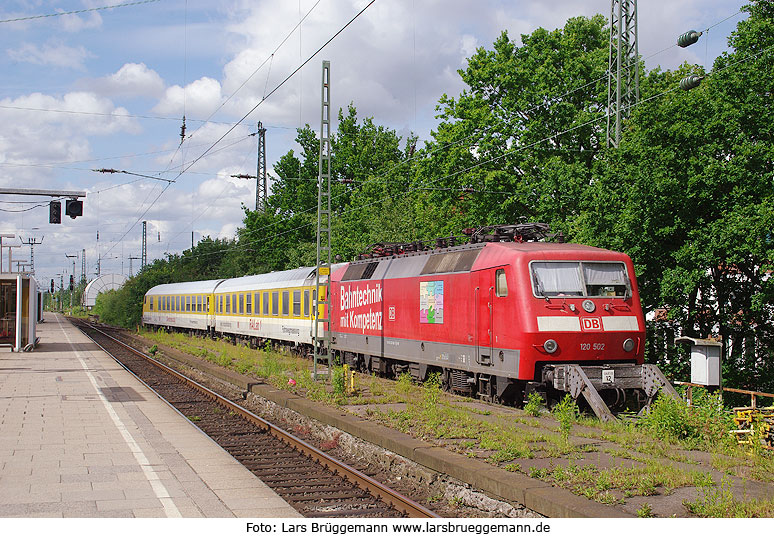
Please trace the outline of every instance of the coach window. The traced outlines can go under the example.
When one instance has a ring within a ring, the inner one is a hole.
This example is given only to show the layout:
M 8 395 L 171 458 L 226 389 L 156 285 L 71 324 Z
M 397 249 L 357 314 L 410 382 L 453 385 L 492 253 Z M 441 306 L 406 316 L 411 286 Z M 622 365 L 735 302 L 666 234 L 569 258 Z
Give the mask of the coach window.
M 260 294 L 256 292 L 257 293 L 253 293 L 253 303 L 254 313 L 255 315 L 259 315 L 260 298 Z
M 264 316 L 268 316 L 270 312 L 269 311 L 269 293 L 267 292 L 263 292 L 262 297 L 262 307 L 263 305 L 262 313 Z
M 506 297 L 508 293 L 507 281 L 505 271 L 504 269 L 498 269 L 495 274 L 496 292 L 497 297 Z
M 290 291 L 282 291 L 282 315 L 287 317 L 290 313 Z
M 239 304 L 239 314 L 244 314 L 244 293 L 240 293 L 238 296 Z
M 225 311 L 226 315 L 231 313 L 231 297 L 227 294 L 225 297 L 225 302 L 226 302 L 225 307 Z
M 237 314 L 237 308 L 238 310 L 237 303 L 237 294 L 235 293 L 231 295 L 231 300 L 232 312 L 233 314 Z
M 310 294 L 309 290 L 305 290 L 304 293 L 304 317 L 309 317 L 310 305 Z
M 272 315 L 277 316 L 279 315 L 279 292 L 275 291 L 273 292 L 272 293 Z
M 191 308 L 191 298 L 190 296 L 186 296 L 185 299 L 185 310 L 186 312 L 190 312 Z
M 252 293 L 247 293 L 246 298 L 246 314 L 248 315 L 252 315 Z
M 301 314 L 301 291 L 296 289 L 293 293 L 293 316 L 299 317 Z

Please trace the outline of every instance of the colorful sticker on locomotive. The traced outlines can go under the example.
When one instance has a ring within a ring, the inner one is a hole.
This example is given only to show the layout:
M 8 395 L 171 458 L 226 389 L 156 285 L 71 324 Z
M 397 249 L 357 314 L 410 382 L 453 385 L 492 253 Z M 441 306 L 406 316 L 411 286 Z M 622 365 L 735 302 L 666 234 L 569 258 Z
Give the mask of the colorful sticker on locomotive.
M 443 281 L 432 281 L 428 282 L 420 282 L 420 323 L 431 323 L 442 324 L 444 315 L 444 292 Z

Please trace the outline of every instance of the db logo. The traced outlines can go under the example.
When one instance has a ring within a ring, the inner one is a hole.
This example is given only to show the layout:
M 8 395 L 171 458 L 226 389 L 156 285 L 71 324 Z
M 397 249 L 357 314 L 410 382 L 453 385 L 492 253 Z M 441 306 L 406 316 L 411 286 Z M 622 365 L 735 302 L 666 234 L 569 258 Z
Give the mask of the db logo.
M 394 306 L 390 306 L 389 309 L 389 319 L 390 321 L 394 321 L 396 317 L 396 311 Z
M 601 331 L 603 330 L 601 318 L 597 317 L 580 317 L 581 326 L 581 330 L 585 332 L 586 331 Z

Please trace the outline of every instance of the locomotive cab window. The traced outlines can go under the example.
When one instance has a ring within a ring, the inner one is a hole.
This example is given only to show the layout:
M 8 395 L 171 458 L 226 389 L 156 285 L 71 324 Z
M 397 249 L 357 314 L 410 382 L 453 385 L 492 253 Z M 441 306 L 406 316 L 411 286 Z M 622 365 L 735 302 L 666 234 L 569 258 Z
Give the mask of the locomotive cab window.
M 496 293 L 497 297 L 506 297 L 508 294 L 508 290 L 506 276 L 504 269 L 497 269 L 495 275 L 495 279 Z
M 626 296 L 628 288 L 628 280 L 623 263 L 610 262 L 608 263 L 583 263 L 583 269 L 585 282 L 588 296 L 597 297 L 621 297 Z
M 551 262 L 531 262 L 531 272 L 534 295 L 538 297 L 626 297 L 630 291 L 630 282 L 623 262 L 576 262 L 555 261 Z

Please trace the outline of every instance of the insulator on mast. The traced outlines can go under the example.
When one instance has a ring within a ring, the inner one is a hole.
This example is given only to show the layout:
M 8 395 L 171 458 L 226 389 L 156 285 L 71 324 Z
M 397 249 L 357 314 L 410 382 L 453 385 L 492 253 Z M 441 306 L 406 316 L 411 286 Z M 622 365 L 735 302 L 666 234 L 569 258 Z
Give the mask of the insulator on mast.
M 687 91 L 699 86 L 704 77 L 696 75 L 691 75 L 684 78 L 680 80 L 679 87 L 683 90 Z
M 679 36 L 677 41 L 677 45 L 683 48 L 687 47 L 697 42 L 699 38 L 704 32 L 698 32 L 694 30 L 689 31 L 684 33 Z

